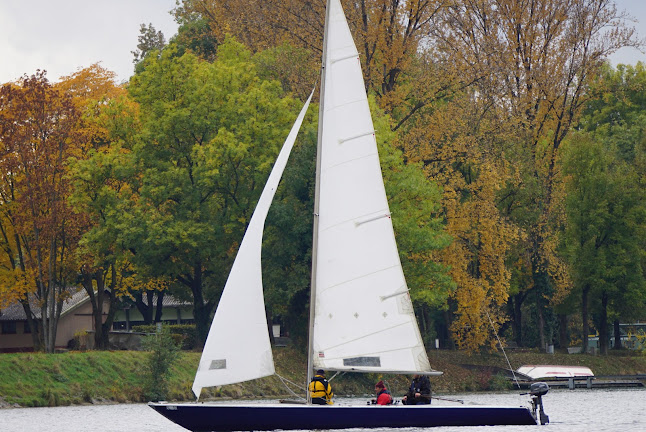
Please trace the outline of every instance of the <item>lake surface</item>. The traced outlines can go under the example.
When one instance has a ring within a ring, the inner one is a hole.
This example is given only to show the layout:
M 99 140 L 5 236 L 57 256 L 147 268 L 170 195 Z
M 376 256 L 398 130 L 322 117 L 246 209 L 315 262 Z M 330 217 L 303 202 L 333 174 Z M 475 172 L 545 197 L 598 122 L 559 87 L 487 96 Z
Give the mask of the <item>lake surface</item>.
M 127 405 L 107 405 L 37 408 L 0 409 L 0 431 L 5 432 L 136 432 L 181 432 L 186 430 L 165 419 L 144 404 L 129 404 Z M 544 398 L 545 411 L 550 417 L 550 424 L 546 426 L 545 432 L 575 432 L 602 431 L 641 432 L 646 431 L 646 389 L 601 389 L 551 390 Z M 529 396 L 520 396 L 516 393 L 478 393 L 474 394 L 450 395 L 445 398 L 464 400 L 466 406 L 470 404 L 511 406 L 528 405 Z M 448 427 L 428 428 L 428 432 L 527 432 L 541 426 L 489 426 L 485 427 Z M 337 399 L 338 404 L 363 404 L 369 399 Z M 407 428 L 397 430 L 403 432 L 415 432 L 422 429 Z M 392 432 L 393 429 L 371 429 L 371 432 Z M 435 400 L 434 404 L 450 405 L 454 403 Z M 363 431 L 354 428 L 353 432 Z

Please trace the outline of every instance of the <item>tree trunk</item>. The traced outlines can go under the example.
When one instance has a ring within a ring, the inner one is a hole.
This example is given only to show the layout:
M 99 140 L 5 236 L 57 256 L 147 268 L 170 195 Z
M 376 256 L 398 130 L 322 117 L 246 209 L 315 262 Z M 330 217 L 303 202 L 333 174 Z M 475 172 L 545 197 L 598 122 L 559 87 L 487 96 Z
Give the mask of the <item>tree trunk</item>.
M 543 306 L 541 300 L 541 290 L 536 288 L 536 306 L 537 316 L 538 324 L 537 322 L 539 333 L 539 347 L 541 351 L 545 351 L 546 347 L 545 328 L 545 323 L 543 311 Z
M 185 281 L 184 283 L 189 282 L 189 286 L 193 294 L 193 298 L 194 318 L 196 326 L 197 341 L 197 345 L 200 349 L 204 347 L 210 326 L 210 316 L 213 305 L 211 302 L 205 304 L 202 287 L 202 276 L 201 263 L 195 263 L 191 281 Z
M 623 348 L 621 338 L 620 322 L 617 318 L 613 323 L 614 335 L 614 345 L 613 349 L 619 350 Z
M 157 293 L 157 298 L 155 316 L 155 322 L 157 323 L 162 321 L 163 309 L 163 305 L 164 293 L 159 291 Z
M 444 317 L 446 328 L 445 341 L 446 339 L 446 345 L 449 349 L 454 350 L 456 349 L 455 341 L 452 337 L 452 332 L 450 331 L 451 325 L 451 315 L 448 310 L 444 310 Z
M 518 293 L 511 298 L 512 304 L 512 327 L 513 337 L 516 344 L 519 347 L 523 346 L 522 335 L 522 305 L 527 294 L 522 293 Z
M 103 317 L 105 294 L 104 278 L 103 277 L 102 271 L 97 271 L 92 274 L 93 279 L 96 281 L 97 285 L 96 299 L 93 305 L 93 309 L 95 333 L 95 349 L 100 350 L 104 350 L 108 348 L 107 335 L 104 335 L 103 328 Z
M 269 336 L 270 340 L 270 344 L 271 346 L 275 346 L 275 338 L 273 332 L 273 318 L 268 310 L 267 309 L 265 310 L 266 314 L 266 319 Z
M 210 313 L 209 309 L 206 305 L 202 304 L 198 304 L 197 301 L 194 301 L 194 317 L 196 326 L 197 342 L 197 347 L 203 348 L 207 338 L 209 329 L 209 317 Z
M 44 342 L 42 338 L 43 333 L 41 329 L 42 322 L 34 318 L 34 316 L 29 303 L 27 300 L 21 300 L 21 304 L 26 315 L 28 324 L 31 330 L 31 334 L 33 346 L 34 351 L 38 351 L 42 350 L 44 346 Z
M 143 297 L 144 293 L 138 293 L 135 297 L 135 305 L 142 316 L 145 324 L 149 325 L 153 323 L 153 292 L 147 291 L 145 294 L 147 299 L 147 303 L 143 302 Z
M 582 353 L 587 353 L 588 343 L 589 326 L 588 321 L 588 298 L 590 286 L 586 284 L 582 290 L 582 300 L 581 304 L 582 316 Z
M 608 344 L 609 340 L 608 327 L 608 317 L 607 313 L 608 301 L 608 294 L 604 291 L 602 295 L 602 304 L 600 317 L 599 340 L 600 352 L 603 356 L 608 354 Z
M 567 349 L 570 343 L 568 333 L 568 316 L 565 314 L 558 314 L 559 322 L 559 348 L 563 349 Z

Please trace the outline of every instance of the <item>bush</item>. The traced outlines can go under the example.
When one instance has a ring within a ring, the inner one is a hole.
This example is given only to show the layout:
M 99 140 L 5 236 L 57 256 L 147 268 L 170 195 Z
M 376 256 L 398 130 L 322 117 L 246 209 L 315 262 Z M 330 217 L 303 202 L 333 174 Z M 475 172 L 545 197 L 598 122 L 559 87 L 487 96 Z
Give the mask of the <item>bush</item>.
M 150 355 L 146 367 L 146 388 L 145 395 L 149 400 L 156 401 L 167 399 L 169 386 L 168 382 L 170 377 L 173 364 L 179 357 L 179 349 L 167 327 L 163 327 L 161 331 L 151 336 L 147 336 L 143 342 L 144 349 L 150 351 Z

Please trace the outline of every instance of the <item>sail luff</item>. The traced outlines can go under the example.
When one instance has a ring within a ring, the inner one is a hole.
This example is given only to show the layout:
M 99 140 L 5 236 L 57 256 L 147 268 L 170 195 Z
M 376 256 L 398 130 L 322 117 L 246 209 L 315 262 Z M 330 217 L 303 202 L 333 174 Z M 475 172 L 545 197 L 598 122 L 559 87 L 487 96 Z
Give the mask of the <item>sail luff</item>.
M 311 382 L 313 375 L 313 366 L 314 348 L 313 341 L 316 294 L 317 259 L 318 237 L 318 220 L 320 201 L 320 178 L 322 135 L 322 127 L 324 107 L 325 79 L 325 66 L 327 62 L 327 51 L 328 27 L 330 8 L 330 0 L 328 0 L 326 6 L 326 14 L 324 28 L 323 47 L 321 65 L 321 75 L 319 97 L 319 107 L 316 162 L 314 202 L 313 227 L 312 258 L 311 265 L 310 303 L 309 314 L 308 343 L 307 383 Z M 306 399 L 308 404 L 312 402 L 309 391 L 306 391 Z
M 304 117 L 312 97 L 313 91 L 298 116 L 279 154 L 259 199 L 242 241 L 230 272 L 211 326 L 194 381 L 192 389 L 198 400 L 202 388 L 246 381 L 271 375 L 275 372 L 266 318 L 263 292 L 261 266 L 261 250 L 264 225 L 269 209 Z

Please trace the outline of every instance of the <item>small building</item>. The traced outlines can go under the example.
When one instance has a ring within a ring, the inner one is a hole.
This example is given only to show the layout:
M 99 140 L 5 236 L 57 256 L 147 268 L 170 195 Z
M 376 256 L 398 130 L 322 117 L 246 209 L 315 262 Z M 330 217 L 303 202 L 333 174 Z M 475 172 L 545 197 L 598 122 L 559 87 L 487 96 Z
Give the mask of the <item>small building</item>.
M 69 341 L 73 339 L 76 333 L 95 330 L 91 304 L 89 297 L 83 289 L 74 293 L 68 300 L 64 301 L 57 329 L 55 345 L 56 349 L 62 349 L 67 348 Z M 33 342 L 31 332 L 23 306 L 19 303 L 15 303 L 0 310 L 0 352 L 13 352 L 34 351 Z M 32 308 L 38 319 L 41 317 L 39 308 Z
M 59 319 L 55 344 L 56 350 L 67 349 L 76 334 L 94 333 L 95 329 L 90 299 L 85 290 L 79 290 L 63 303 L 62 311 Z M 0 310 L 0 352 L 28 352 L 34 350 L 32 337 L 25 312 L 21 304 L 16 303 Z M 162 322 L 170 324 L 190 324 L 194 323 L 191 303 L 183 302 L 171 296 L 165 295 L 162 304 Z M 136 308 L 124 302 L 125 306 L 116 312 L 113 327 L 115 339 L 124 339 L 123 332 L 131 332 L 132 326 L 144 324 L 143 316 Z M 84 337 L 84 343 L 88 348 L 92 348 L 93 342 L 92 337 Z M 40 317 L 40 309 L 32 308 L 39 319 Z M 108 306 L 104 307 L 104 321 Z M 110 338 L 112 343 L 113 334 L 111 333 Z M 155 296 L 153 304 L 157 303 Z
M 193 307 L 192 303 L 182 301 L 170 295 L 166 294 L 162 300 L 162 311 L 161 322 L 168 324 L 194 324 Z M 138 309 L 129 303 L 126 303 L 115 315 L 113 326 L 113 330 L 118 331 L 131 331 L 133 326 L 144 325 L 145 321 Z M 158 297 L 154 294 L 152 304 L 156 305 Z M 143 302 L 147 303 L 145 296 Z

